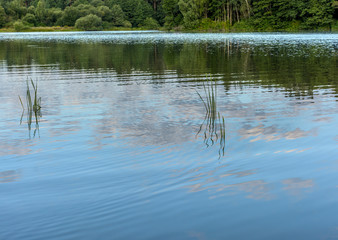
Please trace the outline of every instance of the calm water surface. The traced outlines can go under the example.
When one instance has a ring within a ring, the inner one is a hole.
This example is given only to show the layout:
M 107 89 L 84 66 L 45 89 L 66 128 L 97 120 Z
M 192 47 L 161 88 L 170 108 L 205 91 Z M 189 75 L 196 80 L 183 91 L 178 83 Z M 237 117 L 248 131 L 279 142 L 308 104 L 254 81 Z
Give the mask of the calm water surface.
M 338 239 L 338 132 L 338 68 L 337 64 L 338 34 L 210 34 L 149 32 L 42 33 L 0 33 L 0 239 L 229 239 Z M 30 131 L 25 112 L 20 125 L 22 110 L 18 95 L 25 101 L 26 80 L 31 78 L 38 83 L 38 94 L 42 100 L 42 115 L 37 124 L 33 121 Z M 207 115 L 201 98 L 206 99 L 204 87 L 210 87 L 210 78 L 215 79 L 217 110 L 224 123 Z M 219 134 L 223 126 L 225 135 Z

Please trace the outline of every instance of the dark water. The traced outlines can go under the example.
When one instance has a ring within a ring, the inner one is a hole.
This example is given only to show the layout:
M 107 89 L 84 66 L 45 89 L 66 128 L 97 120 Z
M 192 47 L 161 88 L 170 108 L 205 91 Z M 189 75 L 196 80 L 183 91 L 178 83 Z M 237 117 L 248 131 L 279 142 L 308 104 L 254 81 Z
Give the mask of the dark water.
M 95 32 L 91 33 L 30 33 L 0 34 L 0 239 L 338 239 L 338 137 L 337 133 L 338 119 L 338 68 L 337 64 L 338 34 L 181 34 L 153 32 Z M 34 117 L 29 129 L 26 110 L 20 126 L 22 110 L 18 95 L 25 101 L 26 80 L 31 78 L 38 83 L 38 95 L 42 100 L 41 117 L 36 125 Z M 209 79 L 215 79 L 217 115 L 224 117 L 224 123 L 206 116 L 206 111 L 198 93 L 206 100 L 203 86 L 211 87 Z M 223 125 L 226 134 L 221 136 L 220 129 Z

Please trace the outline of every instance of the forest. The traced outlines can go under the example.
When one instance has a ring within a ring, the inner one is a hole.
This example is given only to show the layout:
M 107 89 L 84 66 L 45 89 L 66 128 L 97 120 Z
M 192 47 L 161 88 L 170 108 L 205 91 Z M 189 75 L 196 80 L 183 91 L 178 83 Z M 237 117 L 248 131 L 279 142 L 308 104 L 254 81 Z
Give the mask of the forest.
M 0 0 L 0 29 L 12 29 L 16 31 L 27 31 L 35 27 L 48 27 L 57 26 L 81 30 L 106 30 L 118 28 L 125 29 L 137 28 L 142 29 L 189 30 L 214 31 L 285 31 L 318 30 L 329 31 L 338 29 L 338 1 L 328 0 Z

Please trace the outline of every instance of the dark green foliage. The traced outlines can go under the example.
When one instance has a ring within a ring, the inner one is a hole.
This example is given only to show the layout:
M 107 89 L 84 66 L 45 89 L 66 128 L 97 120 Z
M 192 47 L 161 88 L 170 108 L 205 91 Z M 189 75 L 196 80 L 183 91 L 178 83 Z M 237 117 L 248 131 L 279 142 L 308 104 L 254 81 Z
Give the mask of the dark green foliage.
M 183 17 L 184 26 L 188 29 L 196 28 L 199 24 L 200 14 L 198 6 L 196 0 L 179 0 L 178 4 L 179 6 L 180 12 L 182 13 Z
M 146 1 L 142 0 L 115 0 L 116 3 L 120 5 L 122 9 L 126 16 L 126 19 L 131 22 L 133 27 L 138 27 L 136 26 L 142 25 L 143 21 L 148 17 L 153 17 L 154 12 L 153 11 L 152 7 Z
M 47 16 L 48 10 L 46 6 L 46 4 L 45 0 L 39 0 L 39 1 L 35 10 L 35 15 L 40 23 L 44 24 L 44 21 Z
M 33 6 L 31 6 L 27 8 L 27 13 L 33 14 L 34 16 L 35 12 L 35 7 Z
M 159 23 L 154 19 L 149 17 L 147 18 L 143 21 L 142 27 L 149 29 L 158 29 L 160 27 Z
M 60 25 L 58 21 L 62 18 L 63 14 L 62 10 L 59 8 L 52 8 L 48 9 L 46 18 L 45 19 L 45 25 L 48 26 Z
M 75 6 L 67 7 L 63 13 L 62 20 L 62 25 L 70 26 L 74 26 L 77 19 L 88 15 L 91 14 L 98 16 L 100 16 L 100 11 L 94 7 L 88 4 L 82 4 Z
M 13 26 L 15 30 L 15 31 L 20 32 L 29 28 L 29 26 L 20 20 L 16 20 L 18 21 L 14 22 Z
M 96 15 L 90 14 L 88 16 L 82 17 L 77 20 L 76 19 L 75 27 L 81 30 L 89 31 L 102 30 L 102 19 Z
M 6 23 L 7 21 L 7 17 L 4 9 L 0 4 L 0 27 L 3 27 Z
M 5 4 L 7 14 L 13 18 L 14 19 L 19 19 L 26 15 L 27 11 L 27 8 L 26 8 L 21 0 L 12 0 L 14 1 L 7 2 L 6 6 Z
M 302 28 L 307 29 L 316 29 L 320 27 L 330 26 L 333 21 L 333 0 L 295 0 L 291 1 L 287 0 L 256 0 L 253 2 L 254 16 L 254 23 L 258 29 L 270 29 L 274 30 L 281 29 L 285 29 L 290 27 L 298 21 L 302 21 Z
M 123 11 L 119 5 L 113 5 L 111 9 L 111 13 L 112 17 L 111 18 L 113 25 L 118 26 L 123 26 L 125 21 L 125 15 Z
M 70 6 L 76 7 L 80 5 L 89 5 L 89 4 L 88 0 L 75 0 L 75 2 Z
M 333 5 L 333 1 L 331 0 L 309 0 L 307 7 L 303 9 L 301 15 L 304 20 L 304 28 L 309 29 L 314 29 L 322 27 L 330 26 L 333 22 L 333 11 L 334 13 Z
M 77 20 L 91 14 L 101 18 L 104 28 L 110 28 L 114 26 L 121 26 L 144 27 L 154 29 L 163 26 L 168 29 L 189 29 L 230 31 L 234 30 L 245 31 L 259 30 L 264 31 L 277 30 L 296 31 L 304 29 L 319 29 L 323 30 L 336 29 L 336 23 L 338 16 L 338 1 L 330 0 L 0 0 L 0 27 L 11 26 L 19 19 L 26 24 L 38 26 L 74 26 Z
M 103 6 L 104 4 L 105 3 L 101 0 L 92 0 L 90 1 L 90 5 L 91 5 L 95 7 Z
M 179 6 L 178 4 L 179 0 L 162 0 L 162 6 L 165 16 L 164 21 L 165 19 L 165 26 L 170 29 L 181 24 L 183 20 L 183 16 L 181 12 L 180 11 Z
M 104 6 L 100 6 L 97 8 L 99 16 L 101 17 L 103 21 L 108 21 L 108 22 L 112 20 L 112 10 L 108 8 L 110 7 Z
M 22 21 L 32 25 L 35 26 L 36 24 L 36 19 L 35 15 L 31 14 L 32 13 L 27 13 L 26 15 L 22 20 Z

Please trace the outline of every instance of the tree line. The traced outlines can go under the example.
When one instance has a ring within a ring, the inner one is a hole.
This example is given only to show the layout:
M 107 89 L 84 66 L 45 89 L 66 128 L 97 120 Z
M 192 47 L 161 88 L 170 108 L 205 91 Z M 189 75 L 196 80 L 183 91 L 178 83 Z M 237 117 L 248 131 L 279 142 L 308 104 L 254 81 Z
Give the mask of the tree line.
M 168 29 L 184 29 L 255 30 L 285 30 L 330 29 L 333 25 L 337 26 L 337 17 L 338 1 L 330 0 L 0 0 L 0 27 L 13 27 L 17 30 L 37 26 L 74 26 L 79 29 L 86 30 L 99 30 L 117 27 L 142 27 L 150 29 L 157 29 L 161 27 Z

